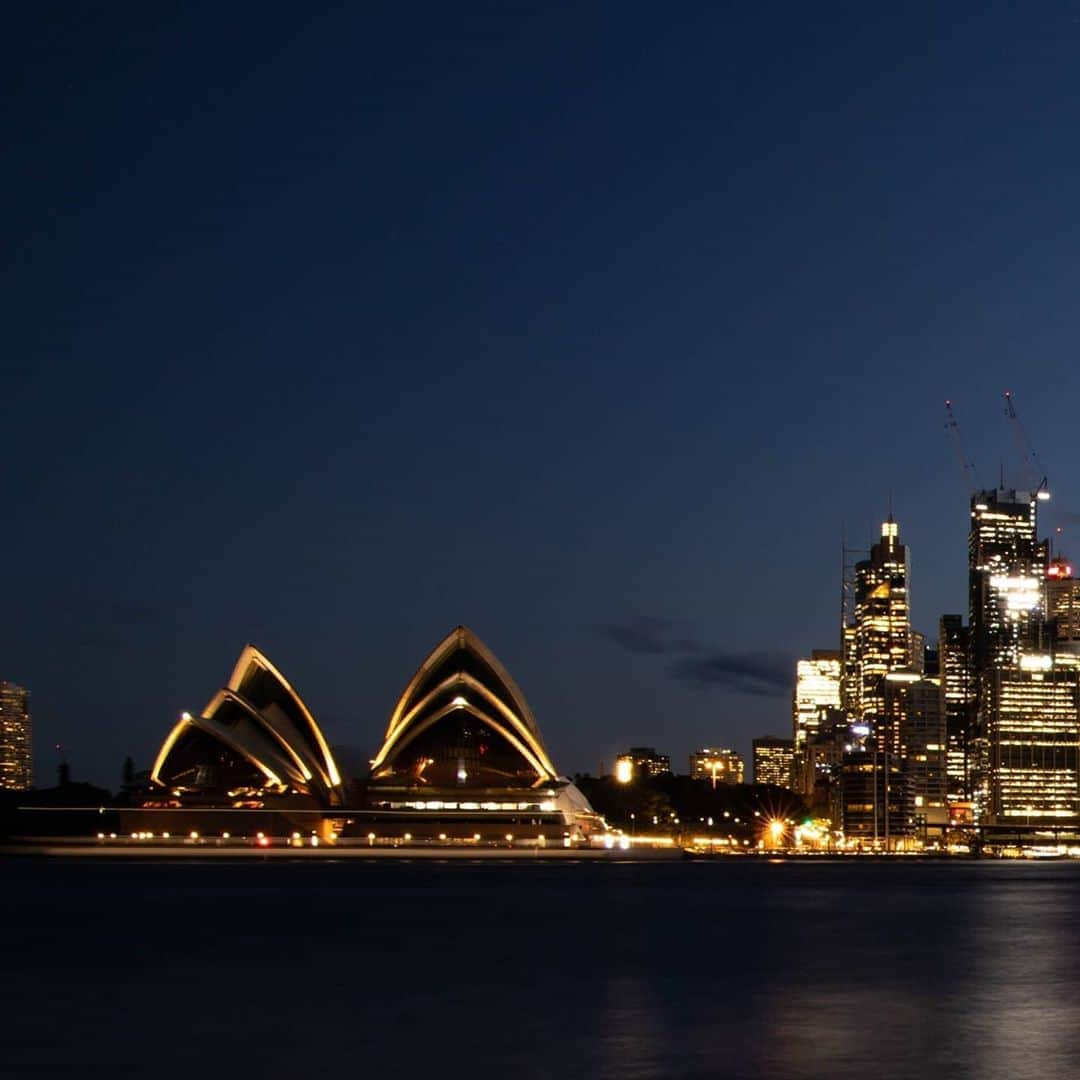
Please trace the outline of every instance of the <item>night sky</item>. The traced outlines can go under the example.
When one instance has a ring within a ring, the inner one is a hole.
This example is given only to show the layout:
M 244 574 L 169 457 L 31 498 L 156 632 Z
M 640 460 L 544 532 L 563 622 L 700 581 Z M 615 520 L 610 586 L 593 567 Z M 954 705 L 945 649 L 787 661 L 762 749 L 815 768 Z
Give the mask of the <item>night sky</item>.
M 912 553 L 914 626 L 934 638 L 939 613 L 966 610 L 967 483 L 945 433 L 943 399 L 953 398 L 964 442 L 984 484 L 1031 482 L 1001 403 L 1009 388 L 1055 493 L 1045 522 L 1080 559 L 1078 460 L 1080 193 L 1080 3 L 1009 4 L 20 4 L 8 10 L 3 37 L 2 285 L 3 605 L 0 676 L 31 688 L 38 784 L 51 784 L 60 741 L 78 778 L 116 787 L 127 753 L 145 768 L 180 710 L 201 710 L 251 640 L 288 675 L 348 759 L 373 755 L 396 697 L 425 654 L 458 622 L 471 626 L 501 658 L 529 698 L 559 769 L 594 772 L 629 744 L 656 744 L 682 772 L 691 749 L 789 732 L 794 657 L 838 642 L 840 536 L 867 548 L 891 502 Z

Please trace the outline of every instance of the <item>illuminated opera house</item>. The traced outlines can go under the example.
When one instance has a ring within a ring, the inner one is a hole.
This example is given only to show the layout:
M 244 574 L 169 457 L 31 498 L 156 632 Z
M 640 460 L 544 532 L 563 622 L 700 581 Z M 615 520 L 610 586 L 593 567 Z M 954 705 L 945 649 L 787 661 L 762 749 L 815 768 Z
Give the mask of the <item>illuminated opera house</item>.
M 230 679 L 198 717 L 185 713 L 163 742 L 135 814 L 159 834 L 171 821 L 175 836 L 194 824 L 235 838 L 280 833 L 364 844 L 575 844 L 603 834 L 607 828 L 575 785 L 557 773 L 524 695 L 499 661 L 469 629 L 459 626 L 435 647 L 405 688 L 390 717 L 382 743 L 365 777 L 344 778 L 312 713 L 282 674 L 254 646 L 245 647 Z

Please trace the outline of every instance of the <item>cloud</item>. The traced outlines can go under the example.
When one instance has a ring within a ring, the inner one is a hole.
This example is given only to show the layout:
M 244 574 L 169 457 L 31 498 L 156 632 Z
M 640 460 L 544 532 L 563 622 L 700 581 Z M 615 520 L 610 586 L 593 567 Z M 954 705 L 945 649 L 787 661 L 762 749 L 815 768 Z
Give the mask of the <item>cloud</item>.
M 794 660 L 786 655 L 772 652 L 736 652 L 706 648 L 693 638 L 678 633 L 679 627 L 670 620 L 658 616 L 640 615 L 622 621 L 597 626 L 599 632 L 622 649 L 633 654 L 672 657 L 667 669 L 668 676 L 680 682 L 726 689 L 738 693 L 763 697 L 783 696 L 791 692 Z
M 669 672 L 676 680 L 707 686 L 714 686 L 753 696 L 781 696 L 789 693 L 792 685 L 792 660 L 784 654 L 768 652 L 747 652 L 743 653 L 715 650 L 700 655 L 680 658 L 670 665 Z
M 672 625 L 669 620 L 652 616 L 638 616 L 619 623 L 604 624 L 598 627 L 599 632 L 624 650 L 632 653 L 663 655 L 687 650 L 678 648 L 678 642 L 673 641 L 671 637 Z

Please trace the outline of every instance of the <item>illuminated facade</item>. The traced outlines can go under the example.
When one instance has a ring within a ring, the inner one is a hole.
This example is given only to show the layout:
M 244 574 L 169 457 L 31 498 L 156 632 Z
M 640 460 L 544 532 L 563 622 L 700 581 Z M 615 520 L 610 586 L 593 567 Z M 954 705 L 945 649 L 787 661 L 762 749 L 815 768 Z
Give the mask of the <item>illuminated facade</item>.
M 316 807 L 340 806 L 345 799 L 342 779 L 327 742 L 303 700 L 264 655 L 250 645 L 244 649 L 226 686 L 213 697 L 199 717 L 185 713 L 167 736 L 151 770 L 148 806 L 214 805 L 238 808 L 262 808 L 300 799 Z
M 1072 566 L 1064 559 L 1058 558 L 1048 564 L 1045 583 L 1047 610 L 1047 616 L 1051 623 L 1054 642 L 1080 642 L 1080 579 L 1073 576 Z
M 637 776 L 659 776 L 671 774 L 670 756 L 658 753 L 654 747 L 633 747 L 616 759 L 616 778 L 624 784 Z
M 700 779 L 710 780 L 714 787 L 718 784 L 732 785 L 744 783 L 744 763 L 742 757 L 733 750 L 725 748 L 704 748 L 691 754 L 689 758 L 690 775 L 692 779 Z
M 574 842 L 606 828 L 574 784 L 556 773 L 531 710 L 522 693 L 493 653 L 466 627 L 457 627 L 435 647 L 405 688 L 390 718 L 381 747 L 372 761 L 364 796 L 365 812 L 356 819 L 357 831 L 413 837 L 502 839 L 545 843 L 551 840 Z
M 795 790 L 811 796 L 820 774 L 828 773 L 834 755 L 833 731 L 842 715 L 843 671 L 849 654 L 834 650 L 813 650 L 810 657 L 798 659 L 796 666 L 796 680 L 793 698 L 793 734 L 794 754 L 793 775 Z
M 1080 811 L 1080 700 L 1078 693 L 1078 668 L 1057 666 L 1049 653 L 1023 654 L 1018 665 L 995 670 L 989 684 L 989 813 L 983 817 L 991 823 L 1059 823 L 1076 820 Z
M 841 676 L 842 664 L 840 652 L 833 650 L 813 650 L 810 657 L 798 659 L 796 666 L 796 679 L 793 703 L 793 736 L 796 752 L 801 751 L 808 741 L 818 735 L 829 713 L 841 708 Z
M 870 548 L 870 559 L 858 562 L 855 568 L 855 623 L 854 646 L 857 677 L 855 696 L 855 715 L 862 720 L 870 720 L 884 711 L 884 677 L 889 671 L 911 668 L 913 642 L 909 614 L 909 557 L 907 547 L 900 542 L 898 525 L 890 514 L 888 520 L 882 524 L 880 541 Z
M 1048 565 L 1048 546 L 1037 539 L 1037 506 L 1040 493 L 999 488 L 977 492 L 971 500 L 969 540 L 969 622 L 971 630 L 971 661 L 976 672 L 985 673 L 1002 666 L 1017 663 L 1022 651 L 1037 648 L 1043 617 L 1043 585 Z
M 897 750 L 902 761 L 906 781 L 907 813 L 920 823 L 943 824 L 947 821 L 947 734 L 940 681 L 913 673 L 892 672 L 886 678 L 887 715 L 896 721 Z
M 0 789 L 11 790 L 26 790 L 32 788 L 32 732 L 29 705 L 29 691 L 13 683 L 2 681 L 0 685 Z
M 840 771 L 841 824 L 846 839 L 873 850 L 892 850 L 902 846 L 913 833 L 913 823 L 908 813 L 909 802 L 906 779 L 898 758 L 886 753 L 858 752 L 844 755 Z
M 939 625 L 939 650 L 941 706 L 947 730 L 947 783 L 949 801 L 957 802 L 966 800 L 970 794 L 968 745 L 975 703 L 974 681 L 970 660 L 970 634 L 960 615 L 942 615 Z
M 753 783 L 758 784 L 766 784 L 779 786 L 791 789 L 794 783 L 795 753 L 793 740 L 779 738 L 772 736 L 765 736 L 752 741 L 753 763 Z

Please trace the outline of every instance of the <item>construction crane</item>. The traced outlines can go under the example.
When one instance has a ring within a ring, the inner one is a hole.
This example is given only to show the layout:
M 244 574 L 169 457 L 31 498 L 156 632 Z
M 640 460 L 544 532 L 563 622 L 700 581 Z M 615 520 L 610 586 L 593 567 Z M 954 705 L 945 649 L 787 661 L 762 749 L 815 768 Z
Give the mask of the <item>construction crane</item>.
M 951 400 L 945 400 L 946 418 L 945 428 L 949 439 L 953 446 L 969 486 L 969 491 L 977 491 L 979 487 L 977 477 L 975 465 L 967 459 L 964 453 L 959 431 Z
M 1029 475 L 1035 478 L 1041 474 L 1042 478 L 1036 488 L 1036 497 L 1042 501 L 1048 500 L 1050 496 L 1046 472 L 1018 416 L 1011 391 L 1005 391 L 1004 396 L 1006 404 L 1005 412 L 1012 424 L 1017 443 Z

